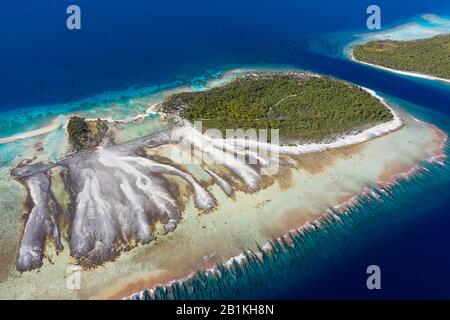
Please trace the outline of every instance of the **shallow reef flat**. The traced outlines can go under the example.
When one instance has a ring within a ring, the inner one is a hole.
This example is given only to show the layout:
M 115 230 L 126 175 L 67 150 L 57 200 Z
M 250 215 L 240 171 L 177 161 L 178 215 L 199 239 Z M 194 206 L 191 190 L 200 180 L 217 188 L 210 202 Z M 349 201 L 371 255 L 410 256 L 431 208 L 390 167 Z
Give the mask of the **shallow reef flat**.
M 141 290 L 186 277 L 202 268 L 210 268 L 220 261 L 225 261 L 247 250 L 251 250 L 304 225 L 326 214 L 327 209 L 351 205 L 353 196 L 376 184 L 393 182 L 401 175 L 412 174 L 421 161 L 444 158 L 442 149 L 446 136 L 434 127 L 402 113 L 403 127 L 365 142 L 313 152 L 280 153 L 279 170 L 272 174 L 262 174 L 261 170 L 268 170 L 273 164 L 272 158 L 258 159 L 255 165 L 246 165 L 232 159 L 219 165 L 193 163 L 188 165 L 174 161 L 174 152 L 186 136 L 195 141 L 195 133 L 177 129 L 173 132 L 163 132 L 117 145 L 104 146 L 91 153 L 80 153 L 55 163 L 19 166 L 13 173 L 29 190 L 29 210 L 16 261 L 18 270 L 35 269 L 27 272 L 10 271 L 0 286 L 1 298 L 120 298 Z M 68 278 L 67 267 L 74 264 L 82 264 L 80 290 L 69 290 L 65 284 Z M 219 154 L 213 147 L 204 150 L 207 157 L 214 158 Z M 27 233 L 31 229 L 40 231 Z

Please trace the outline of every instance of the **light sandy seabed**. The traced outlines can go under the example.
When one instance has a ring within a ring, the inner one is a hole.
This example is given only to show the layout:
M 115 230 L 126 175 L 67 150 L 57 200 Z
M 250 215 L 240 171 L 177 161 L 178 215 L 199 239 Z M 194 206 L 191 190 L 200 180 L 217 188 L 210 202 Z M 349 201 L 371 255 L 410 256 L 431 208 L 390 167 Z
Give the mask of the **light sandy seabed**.
M 182 221 L 175 231 L 159 238 L 148 245 L 141 246 L 123 254 L 113 262 L 108 262 L 96 269 L 81 271 L 81 290 L 69 290 L 66 285 L 68 264 L 73 263 L 70 257 L 67 243 L 63 252 L 57 256 L 50 253 L 51 261 L 46 260 L 39 270 L 21 274 L 15 271 L 14 263 L 21 226 L 20 214 L 5 223 L 9 225 L 16 224 L 9 237 L 2 236 L 0 287 L 0 298 L 46 299 L 51 298 L 59 299 L 120 298 L 130 295 L 145 288 L 149 288 L 188 276 L 201 268 L 212 268 L 217 261 L 226 261 L 246 250 L 256 248 L 256 243 L 263 245 L 272 238 L 279 237 L 311 220 L 317 219 L 327 208 L 341 205 L 356 194 L 362 192 L 375 183 L 390 183 L 400 174 L 405 174 L 417 167 L 418 161 L 442 157 L 442 146 L 446 136 L 434 127 L 419 121 L 407 115 L 403 115 L 405 126 L 396 131 L 363 143 L 346 147 L 292 157 L 297 169 L 290 169 L 274 184 L 254 194 L 239 192 L 231 199 L 216 185 L 209 188 L 219 202 L 219 208 L 208 214 L 199 215 L 193 204 L 192 198 L 188 201 Z M 19 194 L 25 192 L 19 188 L 17 182 L 9 181 L 0 187 Z M 191 165 L 185 170 L 189 170 L 197 177 L 208 177 L 199 166 Z M 17 212 L 16 202 L 9 204 L 12 211 Z

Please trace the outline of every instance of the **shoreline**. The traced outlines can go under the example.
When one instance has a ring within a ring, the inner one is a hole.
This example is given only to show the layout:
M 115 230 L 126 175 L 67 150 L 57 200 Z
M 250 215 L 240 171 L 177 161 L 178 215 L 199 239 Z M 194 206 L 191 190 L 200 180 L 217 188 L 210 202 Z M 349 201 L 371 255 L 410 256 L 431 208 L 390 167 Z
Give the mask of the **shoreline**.
M 277 190 L 284 190 L 279 180 L 271 187 L 254 194 L 239 193 L 239 201 L 225 197 L 220 188 L 216 185 L 210 190 L 222 205 L 212 214 L 196 216 L 191 202 L 183 215 L 183 221 L 174 233 L 147 246 L 139 246 L 131 251 L 124 253 L 114 261 L 94 270 L 83 271 L 83 277 L 92 281 L 92 286 L 75 295 L 59 290 L 47 290 L 41 294 L 51 297 L 62 297 L 66 296 L 85 299 L 94 297 L 111 298 L 121 298 L 144 288 L 150 288 L 152 283 L 169 283 L 193 274 L 200 269 L 211 269 L 221 258 L 231 257 L 242 262 L 242 249 L 252 249 L 252 242 L 265 243 L 269 240 L 278 238 L 294 227 L 307 225 L 316 220 L 328 203 L 341 205 L 340 196 L 360 194 L 367 182 L 377 182 L 378 173 L 382 170 L 382 164 L 399 163 L 426 159 L 437 147 L 438 140 L 428 124 L 412 121 L 412 116 L 391 110 L 394 114 L 394 119 L 388 122 L 388 129 L 396 130 L 392 135 L 378 131 L 378 136 L 371 132 L 360 142 L 353 140 L 333 149 L 327 149 L 322 145 L 310 150 L 314 155 L 304 154 L 302 160 L 307 161 L 299 166 L 297 171 L 293 170 L 295 180 L 281 196 Z M 60 271 L 69 258 L 54 258 L 52 265 L 47 263 L 37 272 L 42 275 L 34 280 L 34 272 L 23 275 L 17 281 L 35 280 L 41 282 L 55 277 L 55 271 Z M 346 182 L 344 186 L 326 183 L 345 178 L 342 173 L 353 170 L 355 163 L 355 177 Z M 224 234 L 223 244 L 203 243 L 209 236 Z M 419 137 L 418 144 L 421 148 L 410 146 L 403 147 L 405 139 L 415 139 Z M 331 193 L 324 199 L 320 196 L 313 199 L 306 198 L 319 190 L 323 189 L 324 194 Z M 180 255 L 174 259 L 167 256 L 168 250 L 181 250 Z M 185 242 L 193 232 L 198 236 L 192 244 Z M 32 281 L 32 290 L 25 294 L 33 296 L 38 293 Z M 270 215 L 275 208 L 280 208 L 280 217 Z M 286 199 L 294 199 L 301 196 L 305 200 L 286 203 Z M 397 130 L 403 126 L 398 117 L 401 113 L 406 129 Z M 308 185 L 308 192 L 303 191 L 304 182 Z M 282 176 L 291 184 L 290 175 Z M 316 164 L 307 163 L 312 160 L 320 162 Z M 381 129 L 386 129 L 386 123 L 383 123 Z M 330 179 L 330 174 L 339 179 Z M 375 91 L 368 91 L 372 94 L 377 95 Z M 376 96 L 384 102 L 384 98 Z M 416 127 L 423 131 L 415 131 Z M 67 257 L 66 249 L 63 254 Z M 207 226 L 203 230 L 201 225 Z
M 378 124 L 358 133 L 344 135 L 330 142 L 301 144 L 294 146 L 284 146 L 280 145 L 277 150 L 276 146 L 267 143 L 265 144 L 258 142 L 256 148 L 265 145 L 267 149 L 277 152 L 280 154 L 298 154 L 319 152 L 325 150 L 341 148 L 359 144 L 390 133 L 399 129 L 404 125 L 401 118 L 393 108 L 389 105 L 387 103 L 384 98 L 380 96 L 373 90 L 361 86 L 357 86 L 366 91 L 381 102 L 385 107 L 389 109 L 393 116 L 391 121 Z M 252 146 L 254 142 L 236 139 L 235 141 Z
M 391 187 L 396 185 L 402 181 L 410 179 L 421 170 L 425 170 L 423 166 L 427 163 L 434 163 L 442 165 L 446 158 L 445 149 L 448 139 L 448 135 L 443 131 L 431 124 L 427 124 L 439 137 L 441 141 L 438 148 L 431 157 L 420 160 L 412 166 L 400 167 L 396 168 L 395 173 L 387 168 L 385 172 L 373 186 L 378 189 L 382 190 L 387 187 Z M 178 282 L 182 282 L 190 279 L 202 270 L 208 273 L 213 273 L 217 272 L 217 265 L 215 262 L 213 267 L 196 270 L 192 270 L 183 277 L 169 280 L 165 282 L 154 281 L 154 285 L 142 290 L 129 294 L 125 294 L 121 296 L 119 292 L 107 297 L 109 299 L 134 299 L 137 297 L 143 297 L 145 291 L 152 296 L 155 288 L 159 286 L 166 287 Z M 272 243 L 276 241 L 280 243 L 282 239 L 287 241 L 289 233 L 296 231 L 302 232 L 304 229 L 313 228 L 320 228 L 322 221 L 324 221 L 332 214 L 327 209 L 319 215 L 318 219 L 306 219 L 304 223 L 291 229 L 283 235 L 272 239 L 261 246 L 265 252 L 269 253 L 272 249 Z M 342 200 L 341 204 L 331 207 L 340 212 L 353 207 L 360 199 L 372 193 L 372 189 L 366 189 Z M 225 267 L 230 267 L 234 261 L 241 264 L 246 262 L 244 253 L 249 250 L 246 250 L 224 261 Z M 424 123 L 420 120 L 413 118 L 416 122 Z
M 352 61 L 379 69 L 403 75 L 408 76 L 424 79 L 438 81 L 450 84 L 450 79 L 441 78 L 429 75 L 412 72 L 393 69 L 386 67 L 366 62 L 356 59 L 353 54 L 353 46 L 350 50 L 350 57 Z
M 128 123 L 132 123 L 146 118 L 150 115 L 155 113 L 155 107 L 160 104 L 165 97 L 174 93 L 192 91 L 191 84 L 183 84 L 183 85 L 150 93 L 150 94 L 132 98 L 132 100 L 139 100 L 139 99 L 162 95 L 158 100 L 145 108 L 145 113 L 139 113 L 132 117 L 126 117 L 122 119 L 114 119 L 113 116 L 103 117 L 86 117 L 85 121 L 95 121 L 98 119 L 106 121 L 109 123 L 119 123 L 123 124 Z M 0 145 L 15 142 L 15 141 L 27 139 L 41 135 L 50 133 L 63 126 L 65 130 L 69 119 L 73 115 L 82 115 L 87 111 L 83 110 L 78 112 L 70 113 L 63 113 L 59 115 L 46 126 L 33 130 L 27 131 L 9 136 L 0 138 Z M 233 80 L 235 76 L 248 73 L 259 68 L 238 68 L 224 71 L 222 75 L 218 79 L 214 78 L 209 79 L 205 85 L 205 88 L 209 89 L 214 87 Z M 58 127 L 56 124 L 58 119 L 63 119 L 65 123 L 58 123 Z M 82 102 L 88 99 L 96 99 L 94 97 L 79 100 L 78 102 Z M 25 111 L 23 109 L 18 109 L 7 112 Z M 120 91 L 113 91 L 112 94 L 117 95 Z M 104 110 L 110 109 L 109 107 L 105 107 Z M 109 94 L 106 92 L 102 94 Z M 98 95 L 101 97 L 102 93 Z
M 9 143 L 17 141 L 31 138 L 39 136 L 45 134 L 47 134 L 58 129 L 59 128 L 63 125 L 58 118 L 53 120 L 50 124 L 44 127 L 37 129 L 18 134 L 12 136 L 1 138 L 0 139 L 0 145 Z
M 400 70 L 378 65 L 356 59 L 353 54 L 353 48 L 357 45 L 362 45 L 373 40 L 376 41 L 383 40 L 406 41 L 412 41 L 422 39 L 427 39 L 450 32 L 450 21 L 447 17 L 441 16 L 431 13 L 426 13 L 404 21 L 404 23 L 390 27 L 387 29 L 373 33 L 360 33 L 353 36 L 359 37 L 359 39 L 346 44 L 344 48 L 344 56 L 355 62 L 376 68 L 382 70 L 407 76 L 430 80 L 438 81 L 450 84 L 450 79 L 437 77 L 432 75 L 424 74 L 412 71 Z
M 291 154 L 308 153 L 349 146 L 367 141 L 394 131 L 398 129 L 403 125 L 400 118 L 391 106 L 380 96 L 373 90 L 357 85 L 379 100 L 385 107 L 389 109 L 393 116 L 391 121 L 378 124 L 360 132 L 345 134 L 329 142 L 309 143 L 292 146 L 276 146 L 269 144 L 264 144 L 258 143 L 260 147 L 264 146 L 275 152 Z M 239 77 L 260 72 L 293 72 L 306 73 L 300 70 L 292 69 L 244 68 L 227 70 L 217 79 L 210 79 L 205 85 L 206 90 L 229 83 Z M 145 119 L 149 116 L 154 113 L 155 109 L 166 97 L 178 92 L 188 92 L 194 89 L 187 85 L 163 91 L 161 99 L 154 102 L 146 108 L 145 112 L 137 115 L 131 118 L 119 119 L 113 119 L 112 117 L 86 118 L 85 121 L 95 121 L 98 119 L 106 121 L 109 123 L 131 123 Z M 67 119 L 73 114 L 68 114 L 59 116 L 48 126 L 35 130 L 4 138 L 0 138 L 0 145 L 49 133 L 63 126 L 66 131 Z M 61 118 L 65 119 L 64 125 L 59 122 Z M 316 74 L 311 75 L 320 77 L 322 75 Z M 252 143 L 247 140 L 242 143 Z M 236 142 L 240 142 L 237 138 Z
M 434 163 L 443 165 L 448 156 L 444 152 L 448 139 L 448 135 L 434 125 L 427 125 L 434 130 L 442 140 L 437 151 L 432 157 L 420 161 L 411 167 L 398 170 L 399 172 L 388 173 L 390 170 L 386 170 L 388 177 L 385 178 L 381 177 L 379 182 L 375 183 L 373 187 L 382 191 L 387 187 L 395 186 L 402 181 L 410 179 L 421 170 L 425 170 L 424 163 Z M 181 278 L 175 278 L 165 282 L 156 283 L 152 286 L 120 297 L 120 293 L 108 297 L 108 299 L 115 300 L 120 299 L 127 300 L 144 299 L 144 292 L 146 292 L 154 299 L 154 290 L 159 286 L 168 287 L 175 283 L 181 283 L 192 278 L 199 272 L 203 271 L 208 274 L 213 274 L 219 272 L 217 268 L 217 262 L 213 267 L 196 270 L 193 270 Z M 317 219 L 306 220 L 302 225 L 293 228 L 283 235 L 272 239 L 260 246 L 266 253 L 270 253 L 273 249 L 273 243 L 277 242 L 281 244 L 283 240 L 289 242 L 289 234 L 293 232 L 303 233 L 305 229 L 316 228 L 321 228 L 321 223 L 331 216 L 336 215 L 327 209 L 319 215 Z M 347 209 L 349 209 L 356 205 L 360 199 L 373 193 L 371 189 L 366 189 L 344 200 L 339 204 L 332 208 L 342 213 Z M 236 262 L 242 265 L 246 263 L 245 253 L 252 250 L 246 250 L 230 258 L 223 263 L 226 268 L 232 268 L 233 263 Z M 257 251 L 252 253 L 258 255 Z

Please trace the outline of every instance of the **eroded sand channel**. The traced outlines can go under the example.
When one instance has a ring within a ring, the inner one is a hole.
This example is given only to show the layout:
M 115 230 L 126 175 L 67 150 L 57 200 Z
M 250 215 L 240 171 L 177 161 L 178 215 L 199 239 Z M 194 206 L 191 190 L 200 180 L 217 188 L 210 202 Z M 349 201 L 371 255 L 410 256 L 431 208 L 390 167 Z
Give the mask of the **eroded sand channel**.
M 156 240 L 123 253 L 113 262 L 108 262 L 94 269 L 81 271 L 81 290 L 67 290 L 67 266 L 73 262 L 67 249 L 58 255 L 51 255 L 51 264 L 46 258 L 41 269 L 20 274 L 14 270 L 0 286 L 1 298 L 66 298 L 70 299 L 105 298 L 119 298 L 143 289 L 184 277 L 200 268 L 210 268 L 219 260 L 225 261 L 247 249 L 254 249 L 255 243 L 263 244 L 272 238 L 280 236 L 310 220 L 315 219 L 329 207 L 337 206 L 374 183 L 388 182 L 398 174 L 407 173 L 423 160 L 441 156 L 444 135 L 434 127 L 404 115 L 405 126 L 397 131 L 357 145 L 295 157 L 296 168 L 284 171 L 284 176 L 276 179 L 275 183 L 255 193 L 236 192 L 231 198 L 216 184 L 206 187 L 218 202 L 217 208 L 208 214 L 199 214 L 194 205 L 193 196 L 189 197 L 178 227 L 167 235 L 156 234 Z M 208 176 L 200 166 L 192 165 L 184 168 L 199 180 Z M 63 241 L 63 245 L 68 249 L 68 244 Z

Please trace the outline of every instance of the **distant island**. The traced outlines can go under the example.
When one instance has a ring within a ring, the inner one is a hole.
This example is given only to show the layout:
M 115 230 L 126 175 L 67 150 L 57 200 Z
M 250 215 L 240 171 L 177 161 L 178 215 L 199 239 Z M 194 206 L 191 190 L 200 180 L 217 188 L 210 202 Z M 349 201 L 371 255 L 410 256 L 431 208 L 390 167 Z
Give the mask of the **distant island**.
M 250 74 L 237 79 L 223 86 L 200 92 L 185 92 L 172 95 L 161 104 L 160 108 L 163 113 L 176 114 L 191 122 L 202 121 L 203 128 L 215 128 L 224 132 L 227 129 L 272 128 L 280 130 L 280 137 L 285 141 L 292 140 L 314 142 L 332 139 L 342 135 L 364 130 L 375 125 L 392 120 L 393 116 L 389 109 L 378 99 L 362 88 L 346 82 L 323 76 L 317 76 L 294 72 L 287 73 L 260 73 Z
M 450 81 L 450 33 L 442 35 L 438 35 L 431 38 L 409 41 L 402 41 L 384 40 L 370 41 L 364 44 L 354 46 L 352 52 L 352 57 L 358 61 L 375 65 L 390 69 L 411 73 L 416 73 L 416 76 L 424 75 Z

